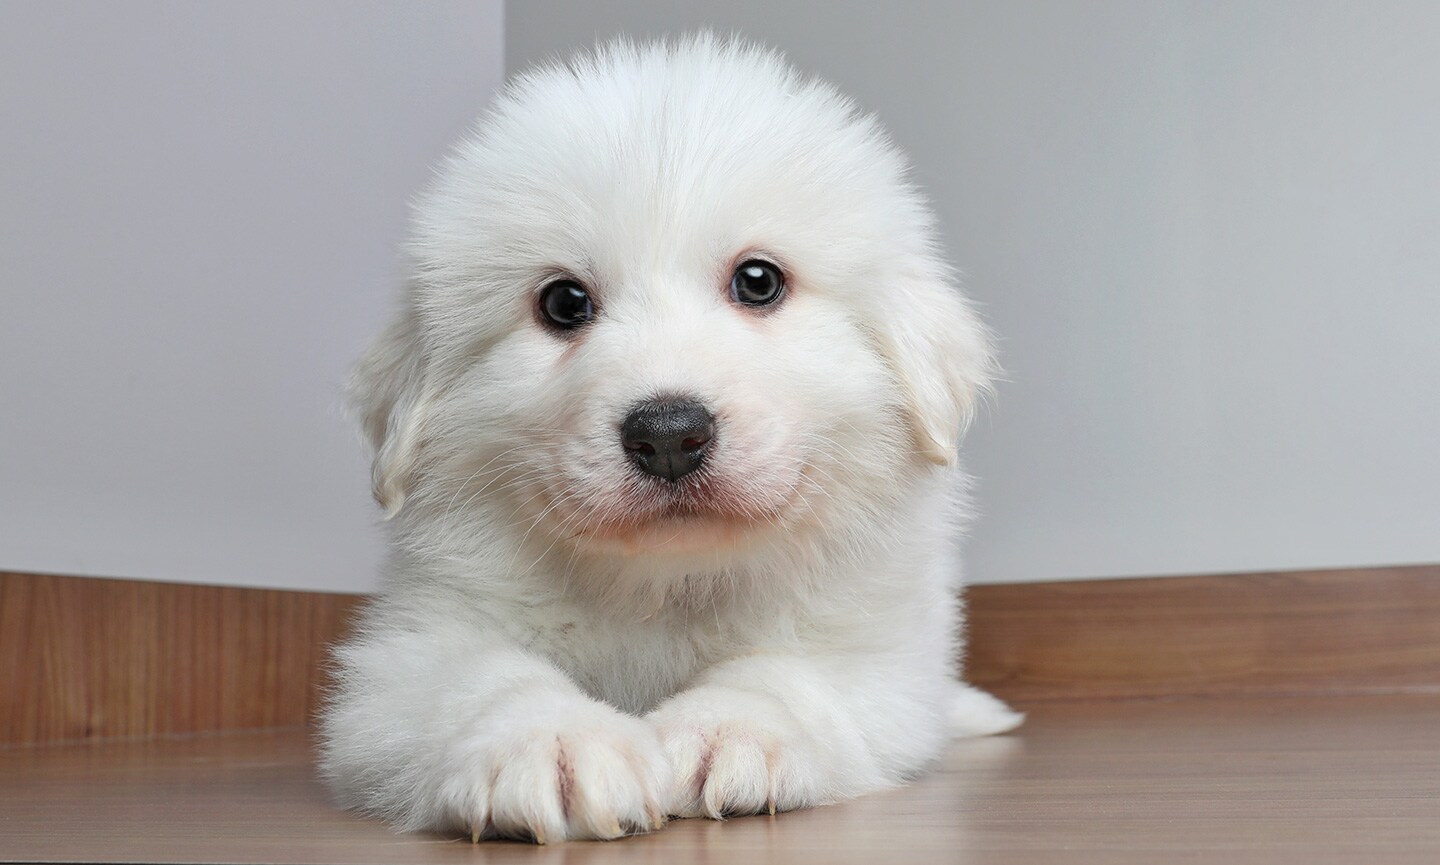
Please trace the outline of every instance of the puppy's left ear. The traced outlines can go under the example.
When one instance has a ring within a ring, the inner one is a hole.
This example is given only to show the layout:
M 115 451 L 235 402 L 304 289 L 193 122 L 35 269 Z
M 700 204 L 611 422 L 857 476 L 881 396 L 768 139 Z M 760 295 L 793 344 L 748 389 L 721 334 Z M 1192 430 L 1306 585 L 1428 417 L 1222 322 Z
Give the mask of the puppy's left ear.
M 989 390 L 996 368 L 988 332 L 953 283 L 944 276 L 914 273 L 887 286 L 885 308 L 879 311 L 878 337 L 881 354 L 889 364 L 903 391 L 904 404 L 921 453 L 928 460 L 941 466 L 956 462 L 959 439 L 973 417 L 978 399 Z
M 374 497 L 385 510 L 387 519 L 398 513 L 411 489 L 418 470 L 423 429 L 433 397 L 424 352 L 413 311 L 407 310 L 378 340 L 356 368 L 350 384 L 350 395 L 361 416 L 362 428 L 372 448 L 372 480 Z

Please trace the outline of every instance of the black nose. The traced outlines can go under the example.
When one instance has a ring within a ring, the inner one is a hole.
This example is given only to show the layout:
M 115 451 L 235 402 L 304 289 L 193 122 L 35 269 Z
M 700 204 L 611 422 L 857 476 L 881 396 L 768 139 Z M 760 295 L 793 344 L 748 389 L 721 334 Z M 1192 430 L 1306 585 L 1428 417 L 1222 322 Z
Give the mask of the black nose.
M 700 404 L 686 400 L 667 400 L 642 403 L 630 412 L 621 426 L 622 444 L 632 460 L 642 471 L 674 482 L 699 467 L 714 436 L 714 416 Z

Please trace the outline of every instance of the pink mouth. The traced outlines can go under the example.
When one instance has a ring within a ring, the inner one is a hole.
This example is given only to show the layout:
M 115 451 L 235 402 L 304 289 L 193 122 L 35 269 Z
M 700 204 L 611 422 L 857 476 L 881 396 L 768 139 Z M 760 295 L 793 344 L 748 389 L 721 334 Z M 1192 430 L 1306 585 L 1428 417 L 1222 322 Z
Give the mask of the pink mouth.
M 777 497 L 772 490 L 752 492 L 704 475 L 671 489 L 649 484 L 637 484 L 616 493 L 557 511 L 560 522 L 572 526 L 565 531 L 571 539 L 618 546 L 623 552 L 660 551 L 691 551 L 719 546 L 735 546 L 754 530 L 779 523 L 793 504 L 795 493 Z

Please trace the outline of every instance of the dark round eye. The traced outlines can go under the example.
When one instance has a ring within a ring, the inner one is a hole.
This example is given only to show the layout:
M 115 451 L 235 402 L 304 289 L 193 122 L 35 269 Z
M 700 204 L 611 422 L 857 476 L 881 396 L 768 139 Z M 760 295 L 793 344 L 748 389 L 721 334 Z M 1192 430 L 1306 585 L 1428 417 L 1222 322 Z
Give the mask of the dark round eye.
M 559 330 L 570 330 L 581 326 L 590 321 L 594 314 L 594 305 L 589 295 L 580 284 L 572 280 L 562 279 L 550 283 L 543 288 L 540 297 L 540 310 L 545 320 Z
M 741 304 L 757 307 L 770 305 L 780 300 L 784 293 L 785 285 L 784 278 L 779 268 L 769 262 L 757 259 L 752 259 L 743 262 L 737 267 L 732 278 L 731 289 L 732 297 Z

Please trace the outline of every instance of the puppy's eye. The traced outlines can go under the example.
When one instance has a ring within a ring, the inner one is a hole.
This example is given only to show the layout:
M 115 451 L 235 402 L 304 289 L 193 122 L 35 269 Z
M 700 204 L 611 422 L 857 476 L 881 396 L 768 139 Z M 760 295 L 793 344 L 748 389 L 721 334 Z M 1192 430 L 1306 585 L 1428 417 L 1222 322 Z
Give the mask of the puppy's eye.
M 572 280 L 562 279 L 546 285 L 541 293 L 539 303 L 543 318 L 552 326 L 561 330 L 572 330 L 590 321 L 594 314 L 594 305 L 588 293 L 580 284 Z
M 785 283 L 783 275 L 779 268 L 769 262 L 757 259 L 753 259 L 742 262 L 737 268 L 732 278 L 731 289 L 732 297 L 738 302 L 746 306 L 759 307 L 771 305 L 780 300 L 784 295 Z

